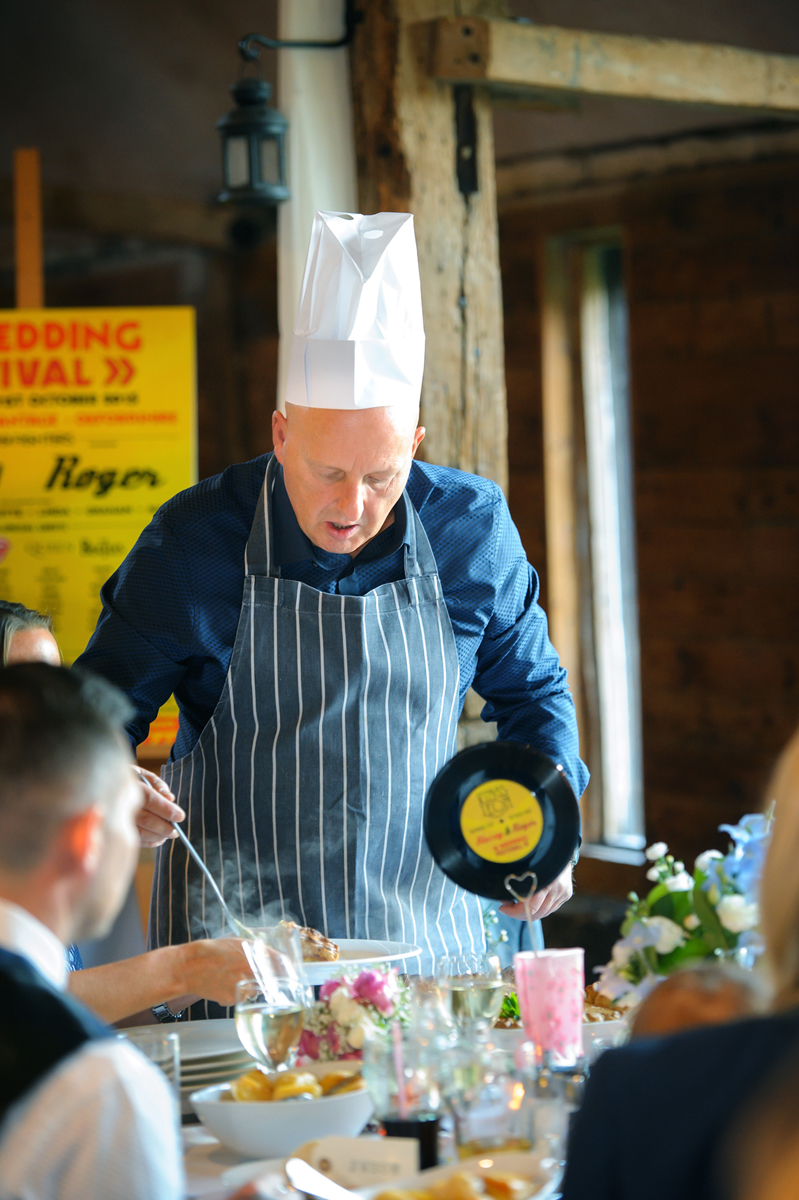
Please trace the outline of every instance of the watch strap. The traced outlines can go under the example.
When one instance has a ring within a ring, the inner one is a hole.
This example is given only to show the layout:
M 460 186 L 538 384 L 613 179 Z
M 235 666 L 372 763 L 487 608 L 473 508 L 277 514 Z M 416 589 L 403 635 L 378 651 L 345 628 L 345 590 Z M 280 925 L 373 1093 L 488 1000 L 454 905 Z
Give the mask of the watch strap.
M 159 1023 L 169 1023 L 179 1021 L 186 1009 L 182 1010 L 178 1013 L 173 1013 L 165 1002 L 152 1006 L 151 1010 Z

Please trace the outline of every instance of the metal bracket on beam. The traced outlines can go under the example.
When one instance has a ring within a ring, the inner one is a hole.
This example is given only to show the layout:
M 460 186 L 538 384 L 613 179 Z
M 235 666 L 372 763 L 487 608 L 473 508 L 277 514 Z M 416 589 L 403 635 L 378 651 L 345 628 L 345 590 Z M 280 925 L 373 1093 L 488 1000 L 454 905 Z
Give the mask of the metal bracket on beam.
M 466 199 L 479 190 L 477 164 L 477 127 L 473 103 L 473 89 L 467 85 L 456 85 L 453 89 L 456 131 L 456 172 L 459 190 Z

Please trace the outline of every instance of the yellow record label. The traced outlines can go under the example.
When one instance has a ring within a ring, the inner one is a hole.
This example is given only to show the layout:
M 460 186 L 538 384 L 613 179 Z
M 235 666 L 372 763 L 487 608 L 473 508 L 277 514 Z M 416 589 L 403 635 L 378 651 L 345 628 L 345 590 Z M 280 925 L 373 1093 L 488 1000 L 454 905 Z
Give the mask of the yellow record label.
M 467 796 L 460 813 L 461 830 L 468 846 L 482 859 L 497 863 L 509 863 L 524 859 L 536 848 L 543 831 L 543 814 L 536 796 L 526 787 L 514 781 L 503 779 L 496 779 L 480 784 Z

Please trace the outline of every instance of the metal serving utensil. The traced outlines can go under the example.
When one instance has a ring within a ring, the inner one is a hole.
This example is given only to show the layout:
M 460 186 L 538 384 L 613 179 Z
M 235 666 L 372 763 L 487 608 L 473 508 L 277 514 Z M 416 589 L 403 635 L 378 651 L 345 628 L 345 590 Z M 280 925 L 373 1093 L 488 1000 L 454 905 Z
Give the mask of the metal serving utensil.
M 295 1189 L 316 1200 L 355 1200 L 357 1194 L 338 1185 L 301 1159 L 295 1158 L 290 1158 L 285 1162 L 284 1171 L 289 1182 Z
M 325 1094 L 327 1096 L 333 1095 L 347 1088 L 352 1084 L 354 1080 L 363 1080 L 362 1071 L 358 1070 L 339 1080 L 330 1087 Z
M 237 919 L 230 910 L 215 880 L 203 860 L 189 840 L 183 830 L 177 822 L 172 820 L 171 824 L 210 884 L 222 907 L 223 912 L 228 921 L 239 936 L 248 940 L 255 940 L 256 936 L 254 931 Z M 135 772 L 146 786 L 152 786 L 139 767 L 134 767 Z
M 177 822 L 171 822 L 186 847 L 189 853 L 206 877 L 219 901 L 226 917 L 231 926 L 240 937 L 252 941 L 257 939 L 256 932 L 236 918 L 227 904 L 215 880 L 201 857 Z

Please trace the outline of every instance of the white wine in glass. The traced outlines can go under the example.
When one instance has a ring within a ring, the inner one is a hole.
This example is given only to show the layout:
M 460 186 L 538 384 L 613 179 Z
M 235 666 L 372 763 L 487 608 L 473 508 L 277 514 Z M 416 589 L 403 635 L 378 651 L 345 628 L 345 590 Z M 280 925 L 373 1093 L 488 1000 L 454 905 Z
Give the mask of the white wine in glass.
M 264 990 L 256 980 L 245 980 L 238 983 L 235 1016 L 236 1030 L 240 1041 L 249 1054 L 270 1070 L 286 1069 L 293 1066 L 303 1026 L 303 1010 L 302 998 L 292 987 Z
M 477 1031 L 491 1027 L 501 1011 L 504 994 L 504 986 L 498 962 L 485 955 L 456 955 L 443 957 L 437 963 L 437 977 L 442 994 L 448 999 L 453 1021 L 464 1032 Z

